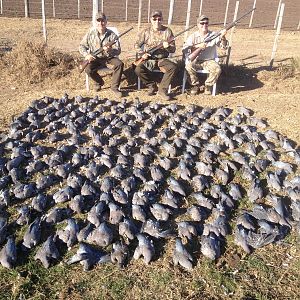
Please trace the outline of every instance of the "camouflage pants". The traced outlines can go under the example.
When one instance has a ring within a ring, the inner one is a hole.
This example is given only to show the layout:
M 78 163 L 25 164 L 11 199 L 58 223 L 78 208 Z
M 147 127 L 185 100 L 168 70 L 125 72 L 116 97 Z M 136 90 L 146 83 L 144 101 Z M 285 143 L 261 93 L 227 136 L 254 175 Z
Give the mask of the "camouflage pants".
M 221 73 L 221 68 L 218 63 L 214 60 L 200 61 L 195 60 L 192 62 L 187 62 L 185 68 L 189 76 L 190 82 L 192 86 L 200 85 L 199 84 L 199 79 L 197 75 L 197 70 L 205 70 L 209 72 L 208 76 L 205 82 L 206 87 L 207 86 L 213 86 L 216 82 Z

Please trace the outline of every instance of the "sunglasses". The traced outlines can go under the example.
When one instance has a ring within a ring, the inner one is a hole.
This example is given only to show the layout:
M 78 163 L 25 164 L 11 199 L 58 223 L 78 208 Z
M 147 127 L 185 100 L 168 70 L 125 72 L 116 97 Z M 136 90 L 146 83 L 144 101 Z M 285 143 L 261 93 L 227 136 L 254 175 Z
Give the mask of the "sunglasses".
M 162 18 L 157 17 L 159 18 L 157 18 L 153 17 L 152 20 L 155 21 L 160 21 L 158 22 L 162 21 Z
M 208 25 L 208 22 L 199 22 L 200 25 Z

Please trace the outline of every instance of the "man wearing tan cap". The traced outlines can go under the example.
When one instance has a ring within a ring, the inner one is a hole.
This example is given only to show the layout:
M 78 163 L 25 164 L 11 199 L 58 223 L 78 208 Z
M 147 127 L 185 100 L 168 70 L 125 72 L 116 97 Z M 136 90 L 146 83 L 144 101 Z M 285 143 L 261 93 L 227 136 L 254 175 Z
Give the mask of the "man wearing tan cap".
M 148 95 L 150 96 L 156 93 L 165 100 L 170 100 L 170 96 L 167 94 L 167 90 L 170 83 L 176 72 L 176 63 L 168 59 L 170 53 L 174 53 L 176 49 L 175 45 L 175 41 L 169 42 L 174 36 L 172 30 L 162 24 L 163 19 L 162 12 L 158 10 L 156 10 L 151 13 L 151 26 L 141 31 L 138 36 L 137 40 L 135 43 L 135 49 L 139 57 L 143 57 L 144 61 L 135 67 L 135 73 L 148 88 Z M 154 74 L 152 71 L 158 68 L 163 71 L 164 74 L 158 89 L 154 78 Z M 151 55 L 146 51 L 162 43 L 163 47 L 157 50 Z
M 118 98 L 122 96 L 122 93 L 118 90 L 120 83 L 124 65 L 122 61 L 117 57 L 121 52 L 121 48 L 118 40 L 113 46 L 109 47 L 107 45 L 108 43 L 117 39 L 117 35 L 111 30 L 107 28 L 107 19 L 104 13 L 96 13 L 96 23 L 94 27 L 90 28 L 80 43 L 79 52 L 84 56 L 85 60 L 89 60 L 89 63 L 85 70 L 89 77 L 94 81 L 95 85 L 95 91 L 100 91 L 101 87 L 104 83 L 103 80 L 96 70 L 100 69 L 102 67 L 106 67 L 106 63 L 113 66 L 113 72 L 111 84 L 111 89 Z M 90 54 L 99 49 L 103 49 L 98 55 L 94 56 Z
M 215 32 L 208 30 L 209 19 L 206 15 L 201 15 L 197 20 L 198 30 L 189 36 L 185 43 L 183 47 L 183 51 L 187 57 L 186 64 L 185 68 L 189 76 L 190 82 L 192 86 L 191 90 L 191 94 L 195 95 L 199 93 L 199 81 L 196 70 L 202 69 L 207 70 L 209 73 L 207 78 L 205 82 L 205 87 L 204 94 L 210 95 L 212 91 L 212 87 L 216 82 L 221 73 L 221 66 L 214 60 L 217 56 L 217 46 L 225 50 L 228 46 L 228 43 L 225 37 L 226 33 L 227 33 L 225 29 L 221 31 L 221 35 L 209 42 L 205 43 L 204 39 L 208 38 L 214 34 Z M 193 52 L 199 49 L 200 51 L 196 58 L 192 62 L 190 59 Z

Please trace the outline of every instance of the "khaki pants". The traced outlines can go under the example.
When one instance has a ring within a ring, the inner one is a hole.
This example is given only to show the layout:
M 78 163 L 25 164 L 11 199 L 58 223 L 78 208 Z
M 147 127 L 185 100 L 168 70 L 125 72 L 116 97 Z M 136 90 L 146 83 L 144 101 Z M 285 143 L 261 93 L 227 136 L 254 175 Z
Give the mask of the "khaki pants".
M 188 76 L 190 80 L 191 85 L 194 86 L 199 85 L 199 81 L 197 73 L 197 70 L 205 70 L 209 72 L 208 76 L 205 82 L 206 87 L 207 86 L 212 86 L 215 84 L 221 73 L 221 68 L 219 64 L 214 60 L 201 61 L 197 61 L 196 59 L 192 62 L 187 62 L 185 68 L 189 76 Z

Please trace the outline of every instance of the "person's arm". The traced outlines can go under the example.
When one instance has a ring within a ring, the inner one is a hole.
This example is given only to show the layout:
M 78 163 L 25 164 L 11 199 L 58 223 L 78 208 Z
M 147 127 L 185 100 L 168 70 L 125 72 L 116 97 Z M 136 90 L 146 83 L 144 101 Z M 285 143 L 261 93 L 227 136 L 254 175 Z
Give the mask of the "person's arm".
M 109 31 L 108 34 L 107 38 L 105 38 L 103 45 L 103 49 L 110 55 L 108 56 L 114 57 L 120 55 L 121 51 L 121 48 L 120 43 L 118 39 L 118 37 L 113 31 Z M 107 44 L 114 41 L 117 40 L 111 47 L 107 47 Z
M 140 57 L 144 54 L 145 51 L 144 48 L 146 43 L 145 30 L 142 30 L 142 31 L 138 33 L 138 36 L 136 41 L 134 45 L 135 50 L 139 58 Z
M 163 43 L 163 47 L 170 53 L 175 53 L 176 49 L 175 40 L 171 42 L 167 42 L 175 37 L 174 36 L 174 35 L 171 29 L 169 28 L 167 28 L 167 41 L 164 41 Z
M 221 32 L 221 34 L 217 40 L 217 46 L 225 50 L 228 48 L 229 44 L 228 39 L 227 41 L 226 36 L 227 32 L 226 29 L 223 29 Z
M 90 51 L 88 41 L 89 32 L 88 34 L 87 32 L 81 41 L 79 47 L 79 51 L 82 56 L 86 58 L 89 54 L 90 56 Z

